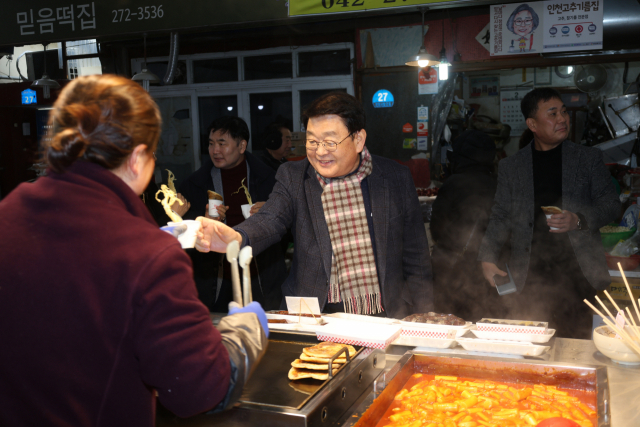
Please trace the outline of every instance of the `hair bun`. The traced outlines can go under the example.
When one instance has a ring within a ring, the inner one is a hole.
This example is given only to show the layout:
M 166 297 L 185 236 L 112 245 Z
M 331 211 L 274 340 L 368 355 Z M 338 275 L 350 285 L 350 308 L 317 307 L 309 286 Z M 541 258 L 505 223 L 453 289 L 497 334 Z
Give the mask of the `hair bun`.
M 67 128 L 53 136 L 50 148 L 47 153 L 47 158 L 49 163 L 55 171 L 62 172 L 79 158 L 83 156 L 87 148 L 88 143 L 78 128 Z

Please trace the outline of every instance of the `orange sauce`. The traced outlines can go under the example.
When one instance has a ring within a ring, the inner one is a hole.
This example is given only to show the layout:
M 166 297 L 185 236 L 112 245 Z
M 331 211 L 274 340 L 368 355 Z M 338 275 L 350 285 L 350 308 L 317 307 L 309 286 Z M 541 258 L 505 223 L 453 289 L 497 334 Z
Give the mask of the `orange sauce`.
M 547 385 L 500 382 L 450 376 L 437 376 L 418 373 L 412 375 L 375 427 L 533 427 L 545 419 L 555 417 L 563 417 L 574 421 L 582 427 L 590 427 L 597 426 L 597 400 L 595 392 L 582 390 L 562 389 Z

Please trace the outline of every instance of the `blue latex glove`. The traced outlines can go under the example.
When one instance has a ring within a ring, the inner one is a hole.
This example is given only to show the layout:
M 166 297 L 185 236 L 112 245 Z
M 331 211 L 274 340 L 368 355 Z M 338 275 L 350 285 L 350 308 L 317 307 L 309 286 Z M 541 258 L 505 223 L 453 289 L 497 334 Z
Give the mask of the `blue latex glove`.
M 264 331 L 267 338 L 269 335 L 268 321 L 265 312 L 259 303 L 254 301 L 243 308 L 233 301 L 229 303 L 229 310 L 228 314 L 232 315 L 240 313 L 252 313 L 256 314 Z

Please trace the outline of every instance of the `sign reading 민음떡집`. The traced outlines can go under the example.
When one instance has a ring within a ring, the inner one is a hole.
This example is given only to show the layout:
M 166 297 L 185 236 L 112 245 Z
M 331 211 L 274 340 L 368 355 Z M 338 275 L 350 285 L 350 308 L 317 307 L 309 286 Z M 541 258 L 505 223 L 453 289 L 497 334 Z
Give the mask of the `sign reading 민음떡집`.
M 603 31 L 603 12 L 604 0 L 586 1 L 552 0 L 550 1 L 492 5 L 490 11 L 490 54 L 494 56 L 597 49 L 602 49 Z
M 27 0 L 23 1 L 3 1 L 0 17 L 0 45 L 19 45 L 66 40 L 79 40 L 96 38 L 102 36 L 199 27 L 205 27 L 233 23 L 270 21 L 288 18 L 287 9 L 285 0 L 246 0 L 224 1 L 198 0 L 120 0 L 116 1 L 64 0 Z
M 289 16 L 294 16 L 333 13 L 350 12 L 356 12 L 374 9 L 409 6 L 413 6 L 426 4 L 447 3 L 456 0 L 289 0 Z

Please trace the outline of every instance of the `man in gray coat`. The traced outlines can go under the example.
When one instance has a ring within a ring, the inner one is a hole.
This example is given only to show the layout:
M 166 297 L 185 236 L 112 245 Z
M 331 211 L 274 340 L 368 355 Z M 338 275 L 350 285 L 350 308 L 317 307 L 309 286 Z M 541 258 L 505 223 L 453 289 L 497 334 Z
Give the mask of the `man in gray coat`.
M 371 155 L 365 147 L 366 136 L 364 111 L 360 103 L 350 94 L 335 92 L 320 97 L 305 110 L 303 120 L 306 130 L 307 159 L 281 165 L 276 176 L 277 183 L 267 202 L 258 213 L 232 229 L 220 223 L 202 218 L 204 239 L 198 239 L 197 250 L 225 252 L 227 243 L 234 239 L 252 246 L 255 253 L 259 253 L 280 240 L 289 227 L 294 237 L 294 257 L 290 274 L 283 285 L 283 296 L 317 297 L 324 312 L 342 311 L 401 318 L 413 313 L 429 312 L 433 305 L 430 258 L 425 230 L 415 189 L 409 169 L 391 160 Z
M 510 235 L 511 255 L 508 266 L 519 292 L 503 297 L 503 301 L 511 310 L 512 319 L 549 321 L 557 330 L 556 336 L 583 338 L 590 338 L 592 314 L 582 300 L 591 297 L 611 283 L 599 234 L 599 228 L 616 219 L 620 213 L 621 205 L 600 151 L 596 149 L 578 145 L 568 140 L 570 125 L 569 116 L 558 92 L 548 87 L 530 91 L 520 103 L 528 127 L 533 134 L 533 141 L 514 155 L 499 163 L 498 185 L 489 224 L 479 252 L 485 278 L 494 287 L 494 276 L 508 276 L 505 271 L 496 265 L 503 245 Z M 557 206 L 563 211 L 547 219 L 540 206 Z

